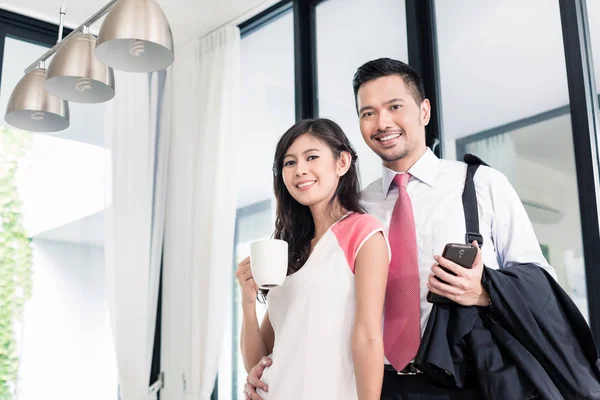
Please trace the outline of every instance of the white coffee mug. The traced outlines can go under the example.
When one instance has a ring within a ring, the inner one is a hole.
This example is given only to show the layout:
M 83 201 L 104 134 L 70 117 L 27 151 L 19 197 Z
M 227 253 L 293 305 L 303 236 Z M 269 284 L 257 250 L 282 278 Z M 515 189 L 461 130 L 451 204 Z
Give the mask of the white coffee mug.
M 283 284 L 287 274 L 288 260 L 288 242 L 276 239 L 263 240 L 255 241 L 250 244 L 250 258 L 252 274 L 255 281 L 259 288 L 267 290 Z

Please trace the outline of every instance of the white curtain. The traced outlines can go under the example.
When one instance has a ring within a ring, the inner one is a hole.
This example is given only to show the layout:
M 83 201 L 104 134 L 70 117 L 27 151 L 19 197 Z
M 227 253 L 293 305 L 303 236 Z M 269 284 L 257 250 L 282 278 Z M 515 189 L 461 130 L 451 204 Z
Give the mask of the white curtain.
M 107 135 L 111 152 L 112 180 L 107 198 L 108 204 L 105 223 L 106 237 L 105 260 L 112 330 L 117 362 L 121 400 L 147 400 L 156 398 L 155 393 L 149 393 L 149 384 L 155 328 L 163 240 L 166 199 L 167 160 L 169 149 L 169 128 L 167 71 L 150 74 L 134 74 L 115 71 L 117 94 L 109 106 L 112 120 L 107 122 Z
M 237 165 L 240 137 L 240 36 L 238 27 L 228 26 L 206 37 L 194 41 L 179 49 L 173 68 L 173 130 L 169 168 L 169 186 L 165 232 L 162 341 L 162 368 L 165 373 L 165 386 L 160 396 L 167 399 L 209 399 L 215 382 L 226 319 L 231 317 L 229 304 L 233 277 L 232 265 L 237 189 Z

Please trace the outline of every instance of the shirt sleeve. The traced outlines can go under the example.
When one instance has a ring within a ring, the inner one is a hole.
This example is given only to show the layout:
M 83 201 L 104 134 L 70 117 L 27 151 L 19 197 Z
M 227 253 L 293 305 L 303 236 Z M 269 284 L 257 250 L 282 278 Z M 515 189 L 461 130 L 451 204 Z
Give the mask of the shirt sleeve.
M 543 255 L 537 238 L 530 220 L 518 195 L 506 177 L 498 171 L 491 169 L 489 187 L 493 210 L 492 225 L 492 235 L 498 255 L 500 267 L 508 267 L 515 264 L 532 263 L 546 270 L 556 279 L 556 272 L 548 263 Z
M 386 236 L 383 224 L 376 218 L 368 214 L 357 214 L 352 215 L 339 223 L 333 226 L 332 230 L 336 237 L 340 246 L 344 252 L 350 268 L 353 273 L 355 269 L 355 261 L 358 254 L 363 245 L 376 233 L 382 232 L 385 238 L 389 257 L 391 260 L 391 251 L 388 240 Z

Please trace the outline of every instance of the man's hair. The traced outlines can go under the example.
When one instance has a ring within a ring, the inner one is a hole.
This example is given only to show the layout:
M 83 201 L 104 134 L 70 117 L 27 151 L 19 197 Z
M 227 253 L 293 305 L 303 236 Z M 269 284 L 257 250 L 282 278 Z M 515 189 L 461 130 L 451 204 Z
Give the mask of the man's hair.
M 353 87 L 356 107 L 358 112 L 357 95 L 358 91 L 363 84 L 381 77 L 396 75 L 400 76 L 403 80 L 417 104 L 421 104 L 426 97 L 423 85 L 422 79 L 417 72 L 404 62 L 388 58 L 381 58 L 367 62 L 359 67 L 356 72 L 353 79 Z

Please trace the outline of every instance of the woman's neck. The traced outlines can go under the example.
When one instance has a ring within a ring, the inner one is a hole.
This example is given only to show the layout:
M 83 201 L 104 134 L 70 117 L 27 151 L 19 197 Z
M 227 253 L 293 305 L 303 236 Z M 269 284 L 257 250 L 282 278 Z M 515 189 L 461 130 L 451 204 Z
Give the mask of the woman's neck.
M 318 240 L 324 235 L 329 228 L 347 212 L 337 201 L 336 203 L 329 208 L 329 204 L 325 204 L 315 205 L 311 207 L 311 211 L 315 227 L 314 239 Z

